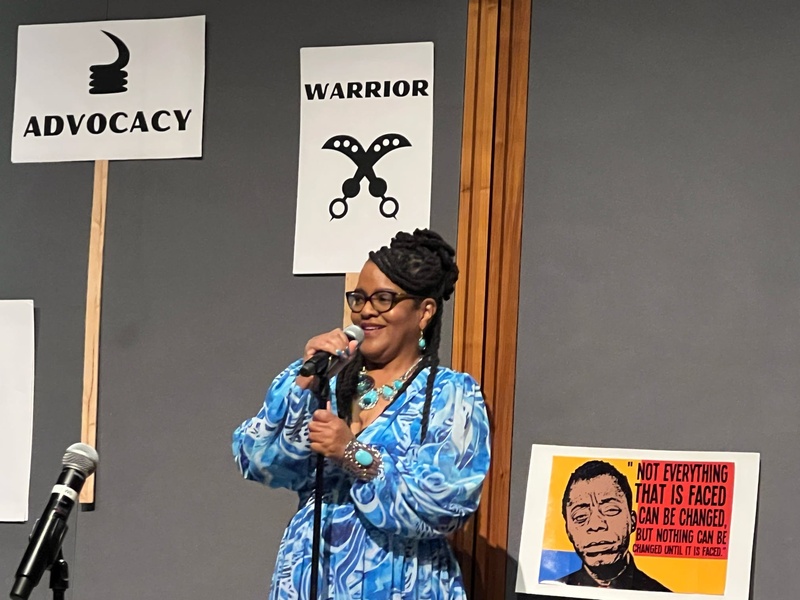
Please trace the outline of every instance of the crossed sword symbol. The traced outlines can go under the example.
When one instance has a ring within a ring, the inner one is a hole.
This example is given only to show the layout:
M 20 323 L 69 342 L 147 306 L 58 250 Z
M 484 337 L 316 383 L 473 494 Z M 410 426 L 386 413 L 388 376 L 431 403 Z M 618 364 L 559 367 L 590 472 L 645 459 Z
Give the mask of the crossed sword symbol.
M 386 196 L 387 186 L 386 181 L 375 174 L 374 165 L 385 155 L 395 149 L 412 146 L 410 142 L 402 135 L 394 133 L 382 135 L 374 140 L 366 150 L 354 137 L 347 135 L 339 135 L 331 137 L 321 148 L 335 150 L 348 156 L 355 164 L 357 168 L 353 177 L 346 179 L 342 185 L 343 198 L 335 198 L 329 205 L 329 211 L 332 220 L 342 218 L 348 213 L 348 200 L 358 195 L 361 188 L 360 183 L 365 177 L 369 182 L 369 192 L 373 197 L 382 199 L 379 206 L 380 214 L 386 218 L 394 218 L 399 210 L 399 203 L 395 198 Z

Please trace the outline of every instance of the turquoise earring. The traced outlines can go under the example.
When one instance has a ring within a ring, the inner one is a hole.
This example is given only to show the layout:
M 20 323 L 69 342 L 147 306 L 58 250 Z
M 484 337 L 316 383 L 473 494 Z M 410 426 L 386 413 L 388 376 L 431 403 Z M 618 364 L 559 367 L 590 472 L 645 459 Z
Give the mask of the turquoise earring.
M 418 344 L 420 351 L 424 351 L 426 347 L 426 342 L 424 338 L 424 335 L 423 330 L 421 330 L 419 339 Z

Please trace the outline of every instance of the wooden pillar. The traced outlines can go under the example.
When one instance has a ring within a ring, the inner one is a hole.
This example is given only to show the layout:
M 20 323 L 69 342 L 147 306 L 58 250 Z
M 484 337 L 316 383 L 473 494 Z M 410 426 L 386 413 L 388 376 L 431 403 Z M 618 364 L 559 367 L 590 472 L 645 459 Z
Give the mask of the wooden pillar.
M 509 496 L 514 403 L 519 286 L 531 12 L 531 0 L 470 0 L 469 5 L 457 260 L 462 273 L 456 289 L 452 361 L 454 368 L 471 373 L 481 382 L 492 422 L 492 465 L 484 487 L 482 501 L 476 518 L 454 538 L 471 600 L 494 600 L 505 596 L 506 582 Z

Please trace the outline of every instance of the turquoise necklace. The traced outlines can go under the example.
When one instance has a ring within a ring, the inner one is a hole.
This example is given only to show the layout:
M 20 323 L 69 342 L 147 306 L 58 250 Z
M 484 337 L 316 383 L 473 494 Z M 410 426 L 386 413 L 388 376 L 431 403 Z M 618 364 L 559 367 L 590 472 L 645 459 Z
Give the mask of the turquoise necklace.
M 363 410 L 367 410 L 373 408 L 381 399 L 391 403 L 394 397 L 420 361 L 422 357 L 419 357 L 402 376 L 391 383 L 376 387 L 374 379 L 366 373 L 366 367 L 362 367 L 358 377 L 357 388 L 357 392 L 359 395 L 358 405 Z

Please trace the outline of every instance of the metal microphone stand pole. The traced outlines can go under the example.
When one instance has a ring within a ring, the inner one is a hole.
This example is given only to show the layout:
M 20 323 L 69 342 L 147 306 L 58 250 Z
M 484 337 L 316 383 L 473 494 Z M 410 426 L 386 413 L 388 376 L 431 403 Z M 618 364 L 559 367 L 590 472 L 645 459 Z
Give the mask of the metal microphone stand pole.
M 62 550 L 60 548 L 53 564 L 50 566 L 50 587 L 53 593 L 53 600 L 64 600 L 65 596 L 65 592 L 69 586 L 69 574 L 68 565 L 63 556 Z
M 316 600 L 318 596 L 318 588 L 321 536 L 321 522 L 322 516 L 325 456 L 318 453 L 317 457 L 315 489 L 314 496 L 314 515 L 312 549 L 312 558 L 309 600 Z M 317 380 L 317 390 L 316 394 L 320 402 L 319 407 L 325 409 L 330 396 L 329 381 L 327 375 L 318 375 Z

